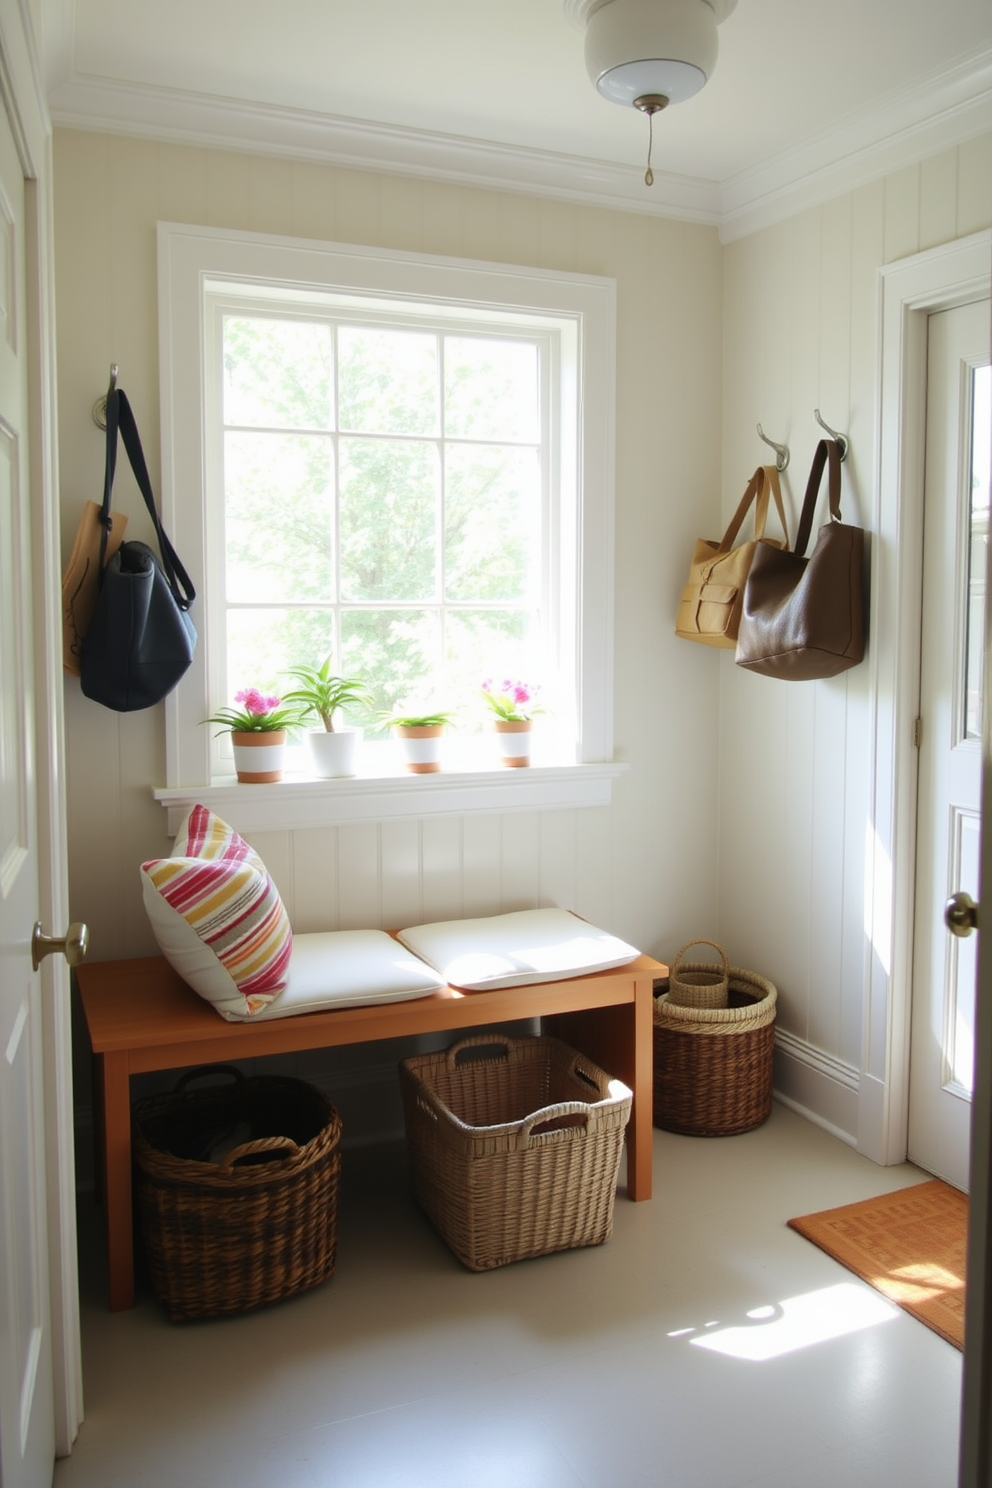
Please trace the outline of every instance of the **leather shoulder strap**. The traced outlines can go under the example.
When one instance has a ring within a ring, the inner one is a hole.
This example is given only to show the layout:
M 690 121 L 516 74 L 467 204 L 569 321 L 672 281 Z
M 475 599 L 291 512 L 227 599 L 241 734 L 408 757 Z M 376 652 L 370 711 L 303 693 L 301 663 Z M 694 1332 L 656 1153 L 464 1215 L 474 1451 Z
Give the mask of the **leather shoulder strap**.
M 794 551 L 797 556 L 804 555 L 809 540 L 823 472 L 829 461 L 828 484 L 828 494 L 830 517 L 833 521 L 841 522 L 840 497 L 840 448 L 835 440 L 821 440 L 817 445 L 809 475 Z
M 756 511 L 755 536 L 758 540 L 764 535 L 768 506 L 769 491 L 775 504 L 785 541 L 785 546 L 788 547 L 788 527 L 784 507 L 778 470 L 775 465 L 767 465 L 760 468 L 763 480 Z
M 100 553 L 98 576 L 101 583 L 105 564 L 108 535 L 112 529 L 111 500 L 115 475 L 118 443 L 119 395 L 115 384 L 108 392 L 105 409 L 106 442 L 105 447 L 105 471 L 103 495 L 99 516 L 101 528 Z
M 764 514 L 767 509 L 767 494 L 764 490 L 761 466 L 757 468 L 751 477 L 743 495 L 718 547 L 718 552 L 726 552 L 731 549 L 743 523 L 748 510 L 757 495 L 759 499 L 759 509 L 756 518 L 756 524 L 760 520 L 763 529 Z M 760 504 L 763 495 L 764 510 Z M 756 535 L 760 535 L 756 525 Z
M 187 610 L 196 598 L 196 592 L 185 569 L 165 532 L 158 514 L 136 423 L 126 395 L 122 390 L 116 390 L 115 396 L 119 404 L 117 415 L 121 436 L 134 476 L 155 529 L 160 549 L 163 570 L 174 599 L 181 609 Z M 108 398 L 108 432 L 110 422 Z

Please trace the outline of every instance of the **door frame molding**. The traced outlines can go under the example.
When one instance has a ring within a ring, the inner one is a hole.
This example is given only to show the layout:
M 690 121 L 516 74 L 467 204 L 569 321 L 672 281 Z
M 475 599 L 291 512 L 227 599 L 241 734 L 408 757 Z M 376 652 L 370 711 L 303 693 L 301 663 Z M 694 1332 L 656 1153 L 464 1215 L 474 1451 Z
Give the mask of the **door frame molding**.
M 35 716 L 39 913 L 46 928 L 61 934 L 69 920 L 67 811 L 65 792 L 61 611 L 61 543 L 59 522 L 55 326 L 52 127 L 45 99 L 36 43 L 26 6 L 15 0 L 0 0 L 0 90 L 13 126 L 25 182 L 27 323 L 24 329 L 28 368 L 28 461 L 31 514 Z M 44 1115 L 46 1148 L 46 1186 L 56 1454 L 68 1455 L 83 1418 L 82 1372 L 76 1232 L 69 968 L 62 958 L 47 957 L 42 966 Z
M 987 229 L 880 268 L 877 470 L 871 614 L 872 778 L 866 840 L 866 991 L 858 1122 L 858 1149 L 881 1164 L 904 1162 L 907 1153 L 918 755 L 912 729 L 919 712 L 920 688 L 927 316 L 990 294 L 992 235 Z

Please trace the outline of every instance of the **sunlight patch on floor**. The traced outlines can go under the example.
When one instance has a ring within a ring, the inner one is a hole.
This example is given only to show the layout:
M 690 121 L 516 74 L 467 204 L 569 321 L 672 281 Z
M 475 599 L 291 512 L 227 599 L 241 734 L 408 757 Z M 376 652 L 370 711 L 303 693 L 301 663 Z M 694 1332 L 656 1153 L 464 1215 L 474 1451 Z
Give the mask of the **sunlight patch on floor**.
M 771 1359 L 892 1320 L 899 1315 L 899 1310 L 878 1294 L 853 1283 L 841 1283 L 831 1287 L 784 1300 L 777 1304 L 757 1307 L 746 1314 L 748 1323 L 723 1327 L 713 1321 L 698 1328 L 682 1329 L 667 1335 L 674 1338 L 683 1337 L 696 1346 L 732 1357 L 757 1362 Z

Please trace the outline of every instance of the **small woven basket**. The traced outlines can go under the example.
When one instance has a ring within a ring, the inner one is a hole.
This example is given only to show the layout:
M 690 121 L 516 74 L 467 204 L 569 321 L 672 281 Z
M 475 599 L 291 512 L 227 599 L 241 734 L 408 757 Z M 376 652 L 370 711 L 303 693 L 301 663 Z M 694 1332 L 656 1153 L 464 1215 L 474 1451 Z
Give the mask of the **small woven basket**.
M 674 1005 L 666 992 L 654 1001 L 653 1051 L 654 1061 L 653 1124 L 659 1128 L 686 1135 L 717 1136 L 746 1132 L 761 1124 L 771 1114 L 773 1059 L 777 990 L 770 981 L 742 968 L 729 968 L 729 1006 L 723 1009 L 699 1009 Z
M 410 1057 L 399 1065 L 415 1197 L 457 1258 L 473 1272 L 560 1250 L 603 1243 L 611 1233 L 617 1174 L 633 1092 L 561 1041 L 551 1037 L 509 1038 L 497 1034 L 463 1039 L 444 1052 Z
M 210 1065 L 183 1075 L 174 1092 L 135 1101 L 132 1118 L 137 1197 L 153 1290 L 173 1321 L 240 1313 L 282 1299 L 319 1284 L 334 1272 L 341 1127 L 337 1111 L 320 1091 L 305 1082 L 287 1077 L 244 1078 L 236 1068 Z M 186 1086 L 199 1075 L 228 1075 L 234 1083 L 188 1091 Z
M 728 1005 L 729 976 L 730 970 L 727 955 L 719 944 L 710 940 L 693 940 L 680 949 L 670 970 L 668 999 L 671 1005 L 705 1009 L 725 1009 Z M 723 966 L 707 962 L 687 962 L 683 959 L 692 946 L 709 945 L 719 953 Z

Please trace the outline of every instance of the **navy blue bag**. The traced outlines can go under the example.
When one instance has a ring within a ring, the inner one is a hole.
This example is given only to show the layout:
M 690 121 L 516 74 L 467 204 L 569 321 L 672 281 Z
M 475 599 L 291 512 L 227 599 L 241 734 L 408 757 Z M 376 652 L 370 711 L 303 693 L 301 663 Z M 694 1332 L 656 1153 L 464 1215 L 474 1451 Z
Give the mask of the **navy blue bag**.
M 79 655 L 81 688 L 86 696 L 118 713 L 148 708 L 168 696 L 192 663 L 197 633 L 188 612 L 197 594 L 162 525 L 157 510 L 137 427 L 126 395 L 114 385 L 108 394 L 106 413 L 107 441 L 104 492 L 100 520 L 102 524 L 99 595 Z M 106 564 L 105 555 L 119 433 L 155 530 L 162 559 L 143 541 L 124 541 Z

